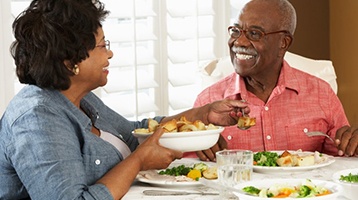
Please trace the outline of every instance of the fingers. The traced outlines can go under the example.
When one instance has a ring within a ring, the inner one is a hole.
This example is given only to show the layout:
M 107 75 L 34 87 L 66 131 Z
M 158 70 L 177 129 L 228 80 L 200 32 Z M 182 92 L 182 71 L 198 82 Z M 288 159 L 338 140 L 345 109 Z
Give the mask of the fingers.
M 158 127 L 155 131 L 150 137 L 151 138 L 158 141 L 158 143 L 160 138 L 164 133 L 164 129 L 162 127 Z
M 209 161 L 209 159 L 203 151 L 197 151 L 196 154 L 201 161 Z
M 350 127 L 349 126 L 345 126 L 343 127 L 339 129 L 338 129 L 336 134 L 335 139 L 340 141 L 342 140 L 342 136 L 343 136 L 345 132 L 350 131 Z
M 358 155 L 357 153 L 358 149 L 358 129 L 356 130 L 352 133 L 349 141 L 347 146 L 345 150 L 345 155 L 349 156 Z
M 338 144 L 338 150 L 339 148 L 338 155 L 342 156 L 344 155 L 349 156 L 358 155 L 358 129 L 347 126 L 346 126 L 339 129 L 336 134 L 336 144 Z

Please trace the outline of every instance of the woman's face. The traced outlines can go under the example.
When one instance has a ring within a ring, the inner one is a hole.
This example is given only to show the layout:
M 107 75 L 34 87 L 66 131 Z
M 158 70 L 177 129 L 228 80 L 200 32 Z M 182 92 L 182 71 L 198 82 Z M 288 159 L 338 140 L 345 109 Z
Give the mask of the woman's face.
M 80 86 L 90 91 L 99 87 L 106 85 L 107 81 L 109 62 L 108 60 L 112 58 L 113 54 L 112 50 L 107 49 L 104 33 L 101 27 L 97 29 L 98 34 L 96 36 L 96 47 L 92 50 L 89 51 L 89 57 L 78 64 L 79 70 L 79 74 L 74 76 L 74 80 L 73 80 L 72 84 L 80 84 Z

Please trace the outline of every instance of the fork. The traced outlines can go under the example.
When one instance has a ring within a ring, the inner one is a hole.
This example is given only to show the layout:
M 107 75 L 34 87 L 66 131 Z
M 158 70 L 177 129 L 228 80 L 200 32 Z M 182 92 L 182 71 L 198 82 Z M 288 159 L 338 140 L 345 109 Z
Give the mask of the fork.
M 330 137 L 330 136 L 325 133 L 317 131 L 311 131 L 313 132 L 309 132 L 305 133 L 306 135 L 310 137 L 315 136 L 324 136 L 331 140 L 333 143 L 335 142 L 334 139 Z

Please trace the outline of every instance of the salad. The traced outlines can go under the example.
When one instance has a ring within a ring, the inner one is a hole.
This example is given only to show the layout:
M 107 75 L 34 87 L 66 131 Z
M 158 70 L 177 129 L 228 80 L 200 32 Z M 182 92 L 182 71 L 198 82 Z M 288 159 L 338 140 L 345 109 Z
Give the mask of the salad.
M 315 197 L 320 196 L 327 195 L 332 193 L 333 192 L 324 187 L 315 185 L 310 179 L 305 179 L 301 184 L 294 186 L 287 184 L 275 184 L 268 188 L 257 188 L 253 186 L 247 186 L 242 189 L 245 193 L 251 195 L 266 198 L 296 198 Z
M 181 165 L 163 170 L 158 172 L 158 174 L 162 175 L 179 176 L 185 176 L 194 180 L 197 181 L 202 177 L 207 178 L 206 176 L 210 169 L 208 165 L 204 163 L 197 163 L 192 166 L 189 166 Z
M 351 173 L 349 173 L 349 174 L 345 176 L 343 175 L 342 174 L 339 180 L 347 182 L 356 183 L 358 183 L 358 174 L 355 174 L 355 175 Z

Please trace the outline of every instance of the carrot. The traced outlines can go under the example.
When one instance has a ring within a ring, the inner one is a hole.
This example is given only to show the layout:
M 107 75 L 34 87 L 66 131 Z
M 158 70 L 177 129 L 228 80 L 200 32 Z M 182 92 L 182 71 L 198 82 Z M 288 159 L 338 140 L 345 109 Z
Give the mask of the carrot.
M 331 194 L 331 191 L 327 190 L 326 191 L 320 194 L 315 195 L 318 196 L 322 196 L 326 195 Z

